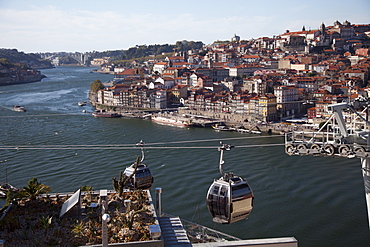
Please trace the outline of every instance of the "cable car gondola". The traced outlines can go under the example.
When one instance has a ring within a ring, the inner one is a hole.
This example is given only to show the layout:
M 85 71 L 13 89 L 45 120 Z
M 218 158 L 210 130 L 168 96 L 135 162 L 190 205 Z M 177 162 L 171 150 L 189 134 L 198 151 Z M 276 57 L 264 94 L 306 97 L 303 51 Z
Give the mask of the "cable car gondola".
M 221 143 L 219 150 L 221 153 L 220 158 L 219 169 L 222 177 L 214 180 L 208 191 L 206 199 L 207 207 L 213 218 L 213 221 L 217 223 L 228 224 L 247 218 L 251 212 L 253 207 L 254 195 L 246 180 L 233 173 L 224 173 L 222 166 L 224 164 L 223 155 L 225 150 L 230 150 L 233 146 Z
M 136 145 L 141 147 L 142 158 L 141 158 L 140 162 L 137 167 L 136 172 L 135 171 L 135 167 L 136 165 L 135 163 L 125 169 L 124 173 L 126 176 L 130 176 L 130 175 L 135 172 L 135 174 L 134 175 L 130 180 L 127 185 L 128 188 L 136 190 L 139 189 L 150 189 L 152 186 L 154 179 L 149 168 L 143 163 L 145 156 L 144 157 L 143 140 L 136 144 Z

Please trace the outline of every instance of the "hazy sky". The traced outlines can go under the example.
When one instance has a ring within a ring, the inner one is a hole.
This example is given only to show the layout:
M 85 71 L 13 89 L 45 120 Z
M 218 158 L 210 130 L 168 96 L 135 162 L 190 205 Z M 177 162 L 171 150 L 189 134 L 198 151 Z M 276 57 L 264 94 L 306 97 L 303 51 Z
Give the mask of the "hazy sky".
M 347 20 L 354 24 L 370 24 L 370 0 L 364 0 L 312 0 L 308 1 L 292 0 L 209 0 L 196 0 L 176 1 L 158 0 L 154 1 L 130 0 L 110 0 L 106 1 L 80 0 L 0 0 L 0 48 L 14 48 L 26 52 L 51 52 L 58 51 L 75 52 L 98 51 L 127 49 L 136 45 L 165 44 L 173 44 L 178 40 L 199 41 L 209 44 L 217 40 L 229 40 L 236 34 L 243 39 L 259 38 L 265 36 L 270 37 L 284 33 L 288 29 L 292 31 L 300 31 L 304 25 L 306 29 L 318 29 L 322 21 L 327 26 L 333 24 L 337 19 L 341 22 Z

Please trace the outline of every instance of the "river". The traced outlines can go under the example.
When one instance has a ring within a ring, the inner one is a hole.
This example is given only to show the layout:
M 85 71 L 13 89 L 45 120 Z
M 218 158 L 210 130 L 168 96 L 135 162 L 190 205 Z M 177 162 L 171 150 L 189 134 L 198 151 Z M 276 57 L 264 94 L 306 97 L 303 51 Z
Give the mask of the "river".
M 299 246 L 370 246 L 370 238 L 360 161 L 355 159 L 312 157 L 292 157 L 285 154 L 283 146 L 273 146 L 284 142 L 284 138 L 259 136 L 234 132 L 216 132 L 212 129 L 196 128 L 182 128 L 160 125 L 147 120 L 124 118 L 113 119 L 95 118 L 81 110 L 92 112 L 93 108 L 89 105 L 80 108 L 76 103 L 86 100 L 90 84 L 97 78 L 104 82 L 112 79 L 112 75 L 90 73 L 91 68 L 79 67 L 59 67 L 42 71 L 47 77 L 40 82 L 0 87 L 0 124 L 1 128 L 0 147 L 0 182 L 7 181 L 18 187 L 23 187 L 31 177 L 37 177 L 39 181 L 52 187 L 53 192 L 64 192 L 73 191 L 84 185 L 91 185 L 95 189 L 112 189 L 112 177 L 118 177 L 120 171 L 135 161 L 135 157 L 140 154 L 140 150 L 133 146 L 142 139 L 146 143 L 145 162 L 150 168 L 155 178 L 153 188 L 159 187 L 163 188 L 162 203 L 164 212 L 201 224 L 243 239 L 253 239 L 291 236 L 297 238 Z M 237 146 L 230 151 L 226 151 L 224 170 L 233 172 L 247 179 L 255 195 L 254 209 L 248 219 L 228 225 L 221 225 L 214 223 L 206 208 L 205 201 L 206 193 L 214 178 L 220 177 L 218 169 L 219 153 L 217 149 L 220 141 Z M 15 112 L 10 109 L 15 105 L 25 106 L 28 112 Z M 9 146 L 20 148 L 4 149 Z M 246 145 L 257 145 L 251 148 Z

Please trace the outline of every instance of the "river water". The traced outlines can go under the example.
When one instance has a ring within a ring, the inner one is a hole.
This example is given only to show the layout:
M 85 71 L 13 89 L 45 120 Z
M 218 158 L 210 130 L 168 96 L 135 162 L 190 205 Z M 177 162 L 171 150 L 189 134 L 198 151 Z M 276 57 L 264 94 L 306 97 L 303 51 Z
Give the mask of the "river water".
M 142 139 L 146 143 L 145 162 L 150 168 L 155 178 L 153 189 L 160 186 L 163 190 L 162 198 L 163 212 L 204 225 L 243 239 L 253 239 L 291 236 L 296 238 L 300 246 L 370 246 L 370 234 L 368 223 L 360 161 L 355 159 L 312 157 L 290 157 L 284 153 L 284 147 L 272 144 L 283 144 L 283 137 L 269 137 L 230 132 L 216 132 L 211 129 L 197 128 L 182 128 L 160 125 L 147 120 L 125 118 L 113 119 L 95 118 L 81 110 L 94 111 L 90 105 L 79 107 L 77 102 L 86 100 L 90 84 L 97 78 L 104 82 L 112 79 L 112 75 L 90 73 L 90 68 L 78 67 L 59 67 L 41 71 L 48 77 L 36 83 L 0 87 L 0 182 L 7 181 L 18 187 L 23 187 L 31 177 L 37 177 L 39 181 L 52 187 L 53 192 L 66 192 L 73 191 L 84 185 L 93 186 L 93 189 L 112 189 L 112 177 L 118 177 L 120 171 L 135 161 L 135 157 L 140 154 L 140 150 L 133 146 Z M 233 172 L 247 179 L 255 194 L 254 208 L 248 219 L 228 225 L 221 225 L 214 223 L 206 208 L 205 201 L 206 193 L 214 178 L 221 177 L 218 170 L 219 154 L 217 150 L 220 141 L 237 146 L 226 152 L 224 170 Z M 27 112 L 15 112 L 10 109 L 15 105 L 21 105 L 27 107 Z M 257 145 L 251 148 L 246 145 Z M 3 147 L 19 147 L 9 149 Z

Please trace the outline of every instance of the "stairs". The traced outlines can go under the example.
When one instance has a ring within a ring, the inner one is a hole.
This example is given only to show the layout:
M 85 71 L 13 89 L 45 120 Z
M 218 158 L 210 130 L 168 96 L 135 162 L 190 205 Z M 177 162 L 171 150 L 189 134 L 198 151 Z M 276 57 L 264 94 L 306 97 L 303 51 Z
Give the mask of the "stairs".
M 163 239 L 165 247 L 177 247 L 175 246 L 184 247 L 188 247 L 192 246 L 187 236 L 187 234 L 183 226 L 179 217 L 159 217 L 158 219 L 161 230 L 161 235 Z

